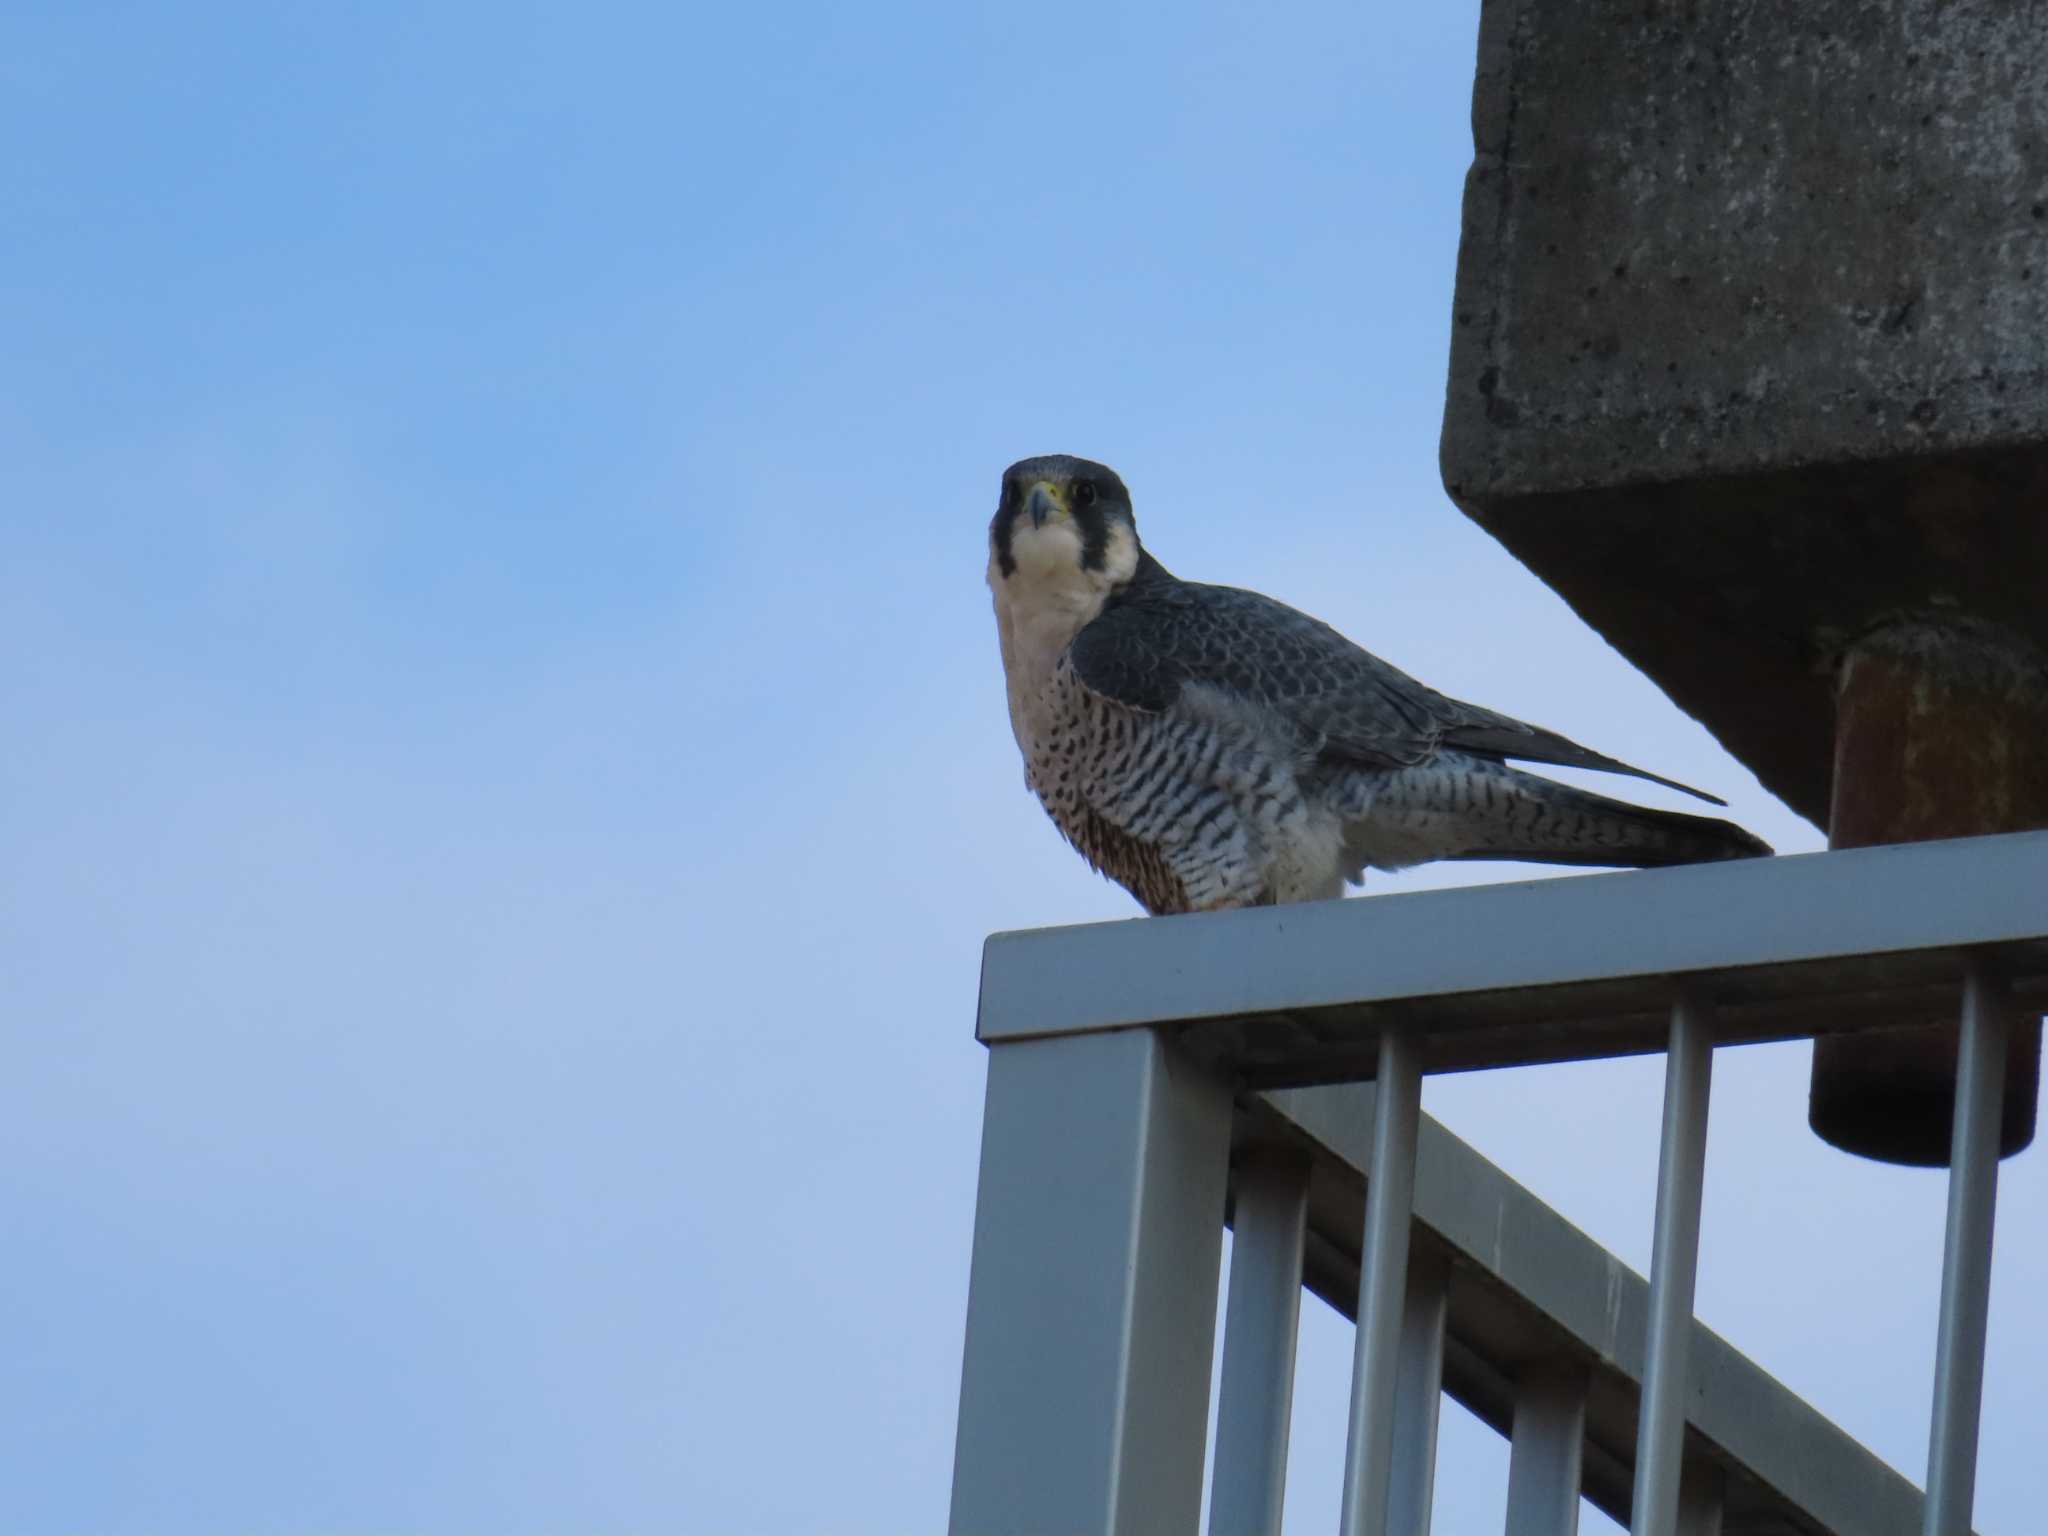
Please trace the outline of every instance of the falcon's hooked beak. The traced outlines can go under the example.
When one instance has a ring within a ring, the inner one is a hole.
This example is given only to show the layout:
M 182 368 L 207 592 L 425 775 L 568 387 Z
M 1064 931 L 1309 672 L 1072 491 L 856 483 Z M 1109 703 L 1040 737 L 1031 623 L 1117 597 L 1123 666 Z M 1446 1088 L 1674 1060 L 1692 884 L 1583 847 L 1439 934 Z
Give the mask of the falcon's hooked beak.
M 1041 480 L 1035 483 L 1028 492 L 1026 509 L 1030 517 L 1034 529 L 1041 529 L 1047 521 L 1056 515 L 1064 519 L 1071 515 L 1060 489 L 1048 481 Z

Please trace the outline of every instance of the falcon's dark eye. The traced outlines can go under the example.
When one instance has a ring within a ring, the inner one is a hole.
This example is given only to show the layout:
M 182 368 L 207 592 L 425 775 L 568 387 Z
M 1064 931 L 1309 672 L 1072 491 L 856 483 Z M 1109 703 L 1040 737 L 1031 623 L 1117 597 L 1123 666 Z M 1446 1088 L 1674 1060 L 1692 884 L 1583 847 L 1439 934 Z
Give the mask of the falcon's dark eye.
M 1097 493 L 1095 484 L 1091 481 L 1084 480 L 1075 484 L 1074 499 L 1078 505 L 1085 506 L 1092 504 L 1096 499 Z

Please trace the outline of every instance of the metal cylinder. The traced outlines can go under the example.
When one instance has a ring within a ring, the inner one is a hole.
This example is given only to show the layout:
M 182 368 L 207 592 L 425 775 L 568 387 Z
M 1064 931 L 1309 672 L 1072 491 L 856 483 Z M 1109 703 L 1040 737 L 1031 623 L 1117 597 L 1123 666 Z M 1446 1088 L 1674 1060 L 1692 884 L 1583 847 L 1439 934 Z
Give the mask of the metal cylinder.
M 2048 828 L 2048 662 L 2032 644 L 1990 623 L 1958 615 L 1904 617 L 1874 629 L 1844 650 L 1838 672 L 1830 847 L 1841 848 Z M 1880 1161 L 1938 1167 L 1949 1161 L 1954 1110 L 1958 1028 L 1951 1017 L 1921 1029 L 1816 1039 L 1808 1120 L 1817 1134 L 1839 1148 Z M 2036 1019 L 2017 1024 L 2011 1032 L 1999 1155 L 2021 1151 L 2035 1134 L 2042 1029 Z

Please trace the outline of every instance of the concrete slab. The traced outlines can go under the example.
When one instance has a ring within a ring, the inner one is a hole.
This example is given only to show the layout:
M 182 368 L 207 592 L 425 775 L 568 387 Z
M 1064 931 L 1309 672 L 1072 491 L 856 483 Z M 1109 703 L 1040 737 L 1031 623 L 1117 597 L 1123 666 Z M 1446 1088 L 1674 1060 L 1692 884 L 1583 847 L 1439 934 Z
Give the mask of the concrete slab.
M 1442 459 L 1449 494 L 1804 815 L 1824 824 L 1829 800 L 1833 658 L 1847 640 L 1903 612 L 1962 610 L 2048 638 L 2048 68 L 2048 8 L 1969 0 L 1813 0 L 1800 6 L 1589 0 L 1485 0 L 1474 102 L 1475 157 L 1466 190 Z

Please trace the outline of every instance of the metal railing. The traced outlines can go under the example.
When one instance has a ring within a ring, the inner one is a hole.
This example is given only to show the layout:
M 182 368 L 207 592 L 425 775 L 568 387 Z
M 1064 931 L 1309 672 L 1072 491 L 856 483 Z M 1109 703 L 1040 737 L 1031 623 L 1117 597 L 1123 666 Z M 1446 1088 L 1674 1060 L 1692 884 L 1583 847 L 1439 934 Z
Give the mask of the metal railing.
M 1581 1492 L 1640 1534 L 1703 1536 L 1722 1530 L 1964 1536 L 1973 1493 L 2006 1028 L 2048 993 L 2048 832 L 994 936 L 985 951 L 979 1033 L 991 1056 L 951 1518 L 955 1532 L 1193 1532 L 1198 1523 L 1223 1212 L 1235 1226 L 1209 1524 L 1216 1536 L 1278 1530 L 1299 1290 L 1304 1283 L 1358 1319 L 1341 1520 L 1345 1536 L 1427 1531 L 1439 1392 L 1447 1390 L 1512 1439 L 1506 1530 L 1518 1536 L 1574 1531 Z M 1926 1497 L 1696 1323 L 1691 1314 L 1714 1046 L 1919 1023 L 1958 1013 L 1961 1049 Z M 1668 1053 L 1652 1274 L 1647 1285 L 1419 1111 L 1425 1072 L 1658 1051 Z

